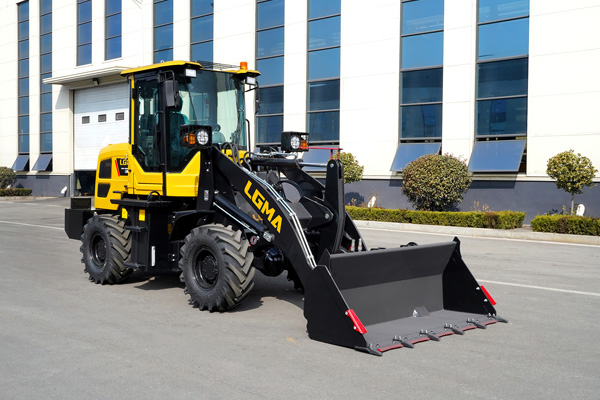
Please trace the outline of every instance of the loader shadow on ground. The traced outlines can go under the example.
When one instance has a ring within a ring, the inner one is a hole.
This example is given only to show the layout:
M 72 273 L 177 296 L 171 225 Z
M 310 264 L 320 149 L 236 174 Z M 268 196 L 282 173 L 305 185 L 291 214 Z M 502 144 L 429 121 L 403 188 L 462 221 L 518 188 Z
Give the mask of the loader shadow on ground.
M 263 298 L 270 297 L 285 301 L 296 306 L 302 310 L 304 306 L 304 295 L 301 291 L 294 289 L 292 282 L 287 280 L 284 273 L 277 277 L 268 277 L 258 273 L 254 276 L 254 287 L 247 297 L 240 305 L 228 312 L 242 312 L 252 310 L 263 306 Z M 158 274 L 152 274 L 147 272 L 135 271 L 123 285 L 132 285 L 137 289 L 149 291 L 179 288 L 183 291 L 185 286 L 180 280 L 180 272 L 165 272 Z

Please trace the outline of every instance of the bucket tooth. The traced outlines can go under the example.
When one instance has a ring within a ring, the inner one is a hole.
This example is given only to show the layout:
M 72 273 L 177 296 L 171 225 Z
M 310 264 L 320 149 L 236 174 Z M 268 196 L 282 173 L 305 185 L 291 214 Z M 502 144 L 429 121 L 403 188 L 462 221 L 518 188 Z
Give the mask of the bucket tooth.
M 464 335 L 464 332 L 462 330 L 458 329 L 458 326 L 450 324 L 451 323 L 446 323 L 444 327 L 447 330 L 451 330 L 454 334 L 463 335 Z
M 508 323 L 509 322 L 505 319 L 501 317 L 494 314 L 490 314 L 488 317 L 491 319 L 493 319 L 499 322 L 506 323 Z
M 440 337 L 429 331 L 425 329 L 421 329 L 420 331 L 420 335 L 428 337 L 431 340 L 436 341 L 440 341 Z
M 395 342 L 399 342 L 403 347 L 412 348 L 410 349 L 414 348 L 414 345 L 407 340 L 407 338 L 404 338 L 404 339 L 399 335 L 395 335 L 393 341 Z
M 482 324 L 477 320 L 472 318 L 468 318 L 467 321 L 467 323 L 471 324 L 477 327 L 478 328 L 482 329 L 486 329 L 486 326 Z

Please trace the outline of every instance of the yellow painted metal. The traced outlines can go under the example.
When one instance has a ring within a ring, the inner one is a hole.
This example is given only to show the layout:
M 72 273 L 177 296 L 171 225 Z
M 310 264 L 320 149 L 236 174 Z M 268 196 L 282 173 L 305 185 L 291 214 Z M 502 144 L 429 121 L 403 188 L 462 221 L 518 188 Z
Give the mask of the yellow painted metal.
M 181 172 L 166 173 L 167 193 L 168 196 L 183 197 L 196 197 L 198 194 L 198 190 L 200 170 L 200 152 L 197 152 L 192 158 L 186 166 Z
M 139 220 L 140 221 L 144 221 L 146 220 L 146 216 L 145 209 L 140 209 L 139 212 L 138 216 Z
M 162 172 L 145 172 L 135 157 L 131 156 L 129 162 L 129 188 L 128 193 L 138 195 L 147 195 L 153 192 L 157 192 L 161 195 L 163 195 L 163 176 Z
M 124 221 L 125 220 L 128 218 L 128 213 L 126 209 L 124 208 L 122 208 L 121 211 L 121 217 Z
M 109 201 L 113 199 L 121 199 L 121 194 L 116 192 L 125 192 L 128 182 L 128 175 L 120 175 L 117 163 L 117 158 L 123 161 L 128 158 L 130 148 L 128 143 L 123 143 L 107 146 L 100 150 L 97 166 L 95 198 L 94 203 L 96 209 L 102 209 L 117 210 L 118 206 Z M 99 178 L 100 162 L 111 158 L 111 178 Z M 110 188 L 106 197 L 98 197 L 98 184 L 109 184 Z

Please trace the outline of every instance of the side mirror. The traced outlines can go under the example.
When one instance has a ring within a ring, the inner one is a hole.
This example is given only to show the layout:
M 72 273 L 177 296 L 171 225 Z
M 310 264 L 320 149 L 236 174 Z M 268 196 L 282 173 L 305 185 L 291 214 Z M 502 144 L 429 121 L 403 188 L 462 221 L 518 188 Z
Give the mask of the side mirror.
M 174 108 L 178 110 L 181 108 L 181 100 L 178 89 L 178 85 L 176 80 L 166 80 L 162 83 L 164 84 L 165 98 L 167 108 Z

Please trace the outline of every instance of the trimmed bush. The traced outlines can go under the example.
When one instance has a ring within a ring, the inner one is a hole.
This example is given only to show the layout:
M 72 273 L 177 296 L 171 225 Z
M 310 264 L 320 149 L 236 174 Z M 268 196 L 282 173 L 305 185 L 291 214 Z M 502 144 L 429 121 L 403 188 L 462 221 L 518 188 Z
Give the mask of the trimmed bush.
M 358 161 L 352 153 L 346 152 L 342 152 L 338 155 L 340 160 L 344 166 L 344 182 L 345 184 L 354 182 L 362 180 L 363 175 L 364 167 L 359 164 Z
M 346 210 L 353 219 L 359 220 L 422 224 L 429 225 L 453 226 L 479 228 L 508 229 L 521 228 L 525 217 L 525 212 L 504 211 L 498 212 L 479 212 L 475 211 L 465 212 L 446 212 L 430 211 L 394 210 L 357 207 L 353 206 L 346 206 Z
M 546 172 L 548 176 L 555 180 L 557 188 L 562 189 L 571 195 L 571 208 L 570 212 L 572 216 L 574 212 L 574 198 L 575 194 L 581 194 L 584 187 L 591 187 L 595 186 L 593 179 L 598 171 L 592 164 L 589 158 L 583 156 L 579 153 L 575 154 L 573 149 L 560 153 L 549 159 L 547 163 L 547 168 Z
M 0 189 L 0 197 L 19 196 L 30 196 L 32 192 L 32 189 L 18 188 L 13 188 L 9 189 Z
M 542 216 L 536 216 L 531 222 L 532 229 L 536 232 L 543 232 L 567 234 L 583 235 L 600 236 L 600 218 L 583 217 L 577 216 L 553 215 L 544 215 Z
M 5 167 L 0 167 L 0 189 L 3 189 L 10 185 L 12 185 L 16 180 L 16 174 L 11 168 Z
M 403 176 L 402 192 L 414 206 L 417 210 L 436 211 L 447 211 L 463 200 L 463 195 L 468 189 L 472 181 L 465 162 L 451 155 L 428 154 L 420 157 L 407 165 L 402 172 Z

